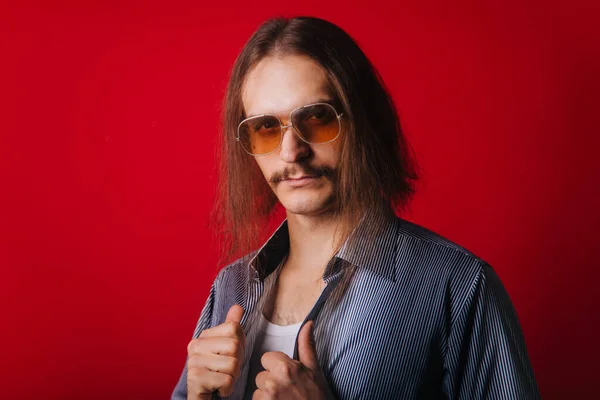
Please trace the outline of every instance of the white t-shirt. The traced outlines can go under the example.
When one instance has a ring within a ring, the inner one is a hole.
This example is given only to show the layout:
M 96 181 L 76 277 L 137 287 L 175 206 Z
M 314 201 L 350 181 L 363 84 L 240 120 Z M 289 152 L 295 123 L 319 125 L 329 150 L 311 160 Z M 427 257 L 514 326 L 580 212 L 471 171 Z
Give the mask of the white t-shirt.
M 302 321 L 296 324 L 283 326 L 274 324 L 267 320 L 261 311 L 260 316 L 260 326 L 257 332 L 255 344 L 250 361 L 246 394 L 244 399 L 251 399 L 253 394 L 256 389 L 256 383 L 255 381 L 256 375 L 264 369 L 261 363 L 261 357 L 265 352 L 274 351 L 280 351 L 285 353 L 292 359 L 295 345 L 295 340 L 299 331 Z

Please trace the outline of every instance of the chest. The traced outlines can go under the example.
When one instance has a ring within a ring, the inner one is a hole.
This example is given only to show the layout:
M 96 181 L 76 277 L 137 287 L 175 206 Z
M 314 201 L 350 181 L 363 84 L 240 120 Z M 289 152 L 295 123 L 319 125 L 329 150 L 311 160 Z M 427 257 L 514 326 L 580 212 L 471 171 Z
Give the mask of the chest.
M 443 359 L 440 352 L 440 325 L 447 321 L 447 316 L 442 313 L 447 307 L 433 300 L 439 298 L 429 290 L 419 291 L 379 277 L 368 272 L 358 270 L 341 297 L 329 296 L 315 318 L 314 333 L 317 358 L 321 369 L 339 398 L 348 399 L 378 398 L 419 399 L 437 398 L 443 371 Z M 265 285 L 264 291 L 251 292 L 266 296 L 267 302 L 262 304 L 265 317 L 278 325 L 291 325 L 302 321 L 311 310 L 325 285 L 291 275 L 286 276 L 283 270 L 273 284 Z M 247 339 L 247 354 L 251 354 L 260 336 L 257 329 L 248 328 Z M 239 380 L 240 391 L 246 387 L 246 380 Z M 255 301 L 259 297 L 249 294 L 249 302 Z M 250 320 L 249 327 L 258 326 Z
M 271 322 L 278 325 L 290 325 L 302 322 L 310 311 L 325 286 L 325 282 L 319 277 L 315 278 L 300 274 L 296 272 L 291 272 L 283 269 L 274 284 L 269 298 L 265 304 L 263 311 L 264 316 Z

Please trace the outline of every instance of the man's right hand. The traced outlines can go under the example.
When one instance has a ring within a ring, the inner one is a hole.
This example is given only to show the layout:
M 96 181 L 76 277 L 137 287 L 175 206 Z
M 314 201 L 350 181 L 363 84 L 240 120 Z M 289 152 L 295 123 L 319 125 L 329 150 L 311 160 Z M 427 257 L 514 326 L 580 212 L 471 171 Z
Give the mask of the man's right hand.
M 232 394 L 235 380 L 239 377 L 244 356 L 245 342 L 245 336 L 240 324 L 244 311 L 242 307 L 236 304 L 229 309 L 225 322 L 220 325 L 204 330 L 197 339 L 193 339 L 188 345 L 187 380 L 187 400 L 211 400 L 213 391 L 218 391 L 219 395 L 226 397 Z

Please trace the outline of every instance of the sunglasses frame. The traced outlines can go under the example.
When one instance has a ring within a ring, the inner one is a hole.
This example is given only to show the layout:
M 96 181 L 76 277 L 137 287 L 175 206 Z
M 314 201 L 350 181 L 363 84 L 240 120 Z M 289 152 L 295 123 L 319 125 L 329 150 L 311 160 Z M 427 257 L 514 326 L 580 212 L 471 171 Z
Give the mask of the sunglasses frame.
M 332 104 L 325 102 L 318 102 L 305 105 L 294 109 L 290 111 L 289 117 L 290 125 L 284 125 L 279 117 L 274 114 L 264 114 L 258 115 L 244 119 L 238 124 L 236 141 L 240 142 L 240 128 L 244 123 L 251 120 L 268 116 L 275 117 L 279 122 L 281 128 L 279 145 L 273 150 L 267 153 L 258 154 L 254 154 L 250 152 L 240 143 L 240 145 L 245 152 L 254 157 L 258 157 L 271 154 L 279 150 L 282 144 L 285 130 L 292 127 L 295 134 L 304 142 L 311 145 L 318 145 L 330 143 L 336 140 L 340 136 L 342 128 L 341 119 L 345 113 L 338 113 L 334 106 Z M 334 112 L 338 121 L 339 130 L 336 137 L 326 142 L 313 143 L 308 141 L 302 137 L 292 122 L 292 117 L 293 113 L 308 107 L 316 106 L 317 105 L 324 105 L 330 107 Z

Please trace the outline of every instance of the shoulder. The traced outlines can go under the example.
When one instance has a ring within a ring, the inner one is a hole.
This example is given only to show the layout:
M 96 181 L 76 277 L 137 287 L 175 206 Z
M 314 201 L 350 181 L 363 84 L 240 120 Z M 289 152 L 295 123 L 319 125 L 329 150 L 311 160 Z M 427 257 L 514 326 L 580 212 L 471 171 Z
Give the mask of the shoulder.
M 396 273 L 398 277 L 409 274 L 413 277 L 408 279 L 417 279 L 431 287 L 439 286 L 440 290 L 448 290 L 453 297 L 464 297 L 469 291 L 486 273 L 493 272 L 488 262 L 472 251 L 452 240 L 419 224 L 397 217 Z
M 416 223 L 407 220 L 400 217 L 396 217 L 397 223 L 397 232 L 399 238 L 406 238 L 411 240 L 413 245 L 419 245 L 448 256 L 455 255 L 464 257 L 485 263 L 480 257 L 468 249 L 444 236 L 434 231 Z
M 466 310 L 470 310 L 474 304 L 482 304 L 483 299 L 488 299 L 487 307 L 510 310 L 510 301 L 503 285 L 493 267 L 484 259 L 469 249 L 442 235 L 418 224 L 398 217 L 396 221 L 396 250 L 393 277 L 395 281 L 393 285 L 387 285 L 393 296 L 402 297 L 404 293 L 411 293 L 411 300 L 423 307 L 428 307 L 432 310 L 437 310 L 439 316 L 453 322 Z
M 239 258 L 231 262 L 220 269 L 215 280 L 215 285 L 218 287 L 228 286 L 241 281 L 247 281 L 248 277 L 248 269 L 249 263 L 256 254 L 257 250 L 254 251 Z

